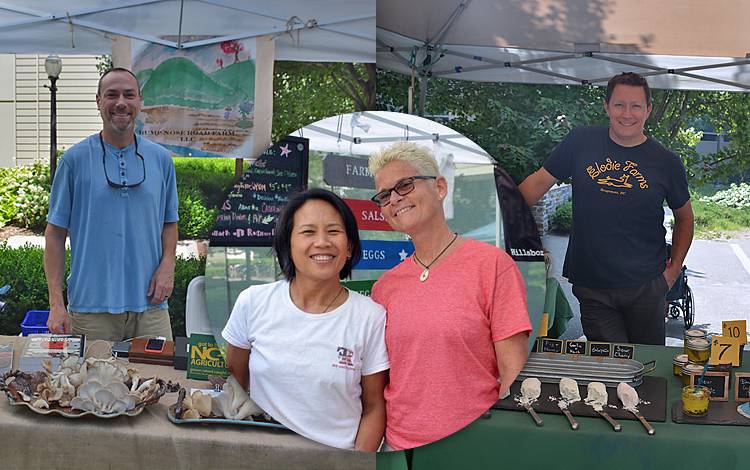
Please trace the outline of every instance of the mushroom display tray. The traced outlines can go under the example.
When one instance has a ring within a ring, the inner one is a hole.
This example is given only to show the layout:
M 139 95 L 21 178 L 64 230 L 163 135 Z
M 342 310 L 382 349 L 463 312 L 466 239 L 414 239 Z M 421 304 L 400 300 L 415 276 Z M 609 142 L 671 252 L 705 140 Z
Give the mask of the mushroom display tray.
M 236 420 L 221 418 L 180 419 L 176 418 L 174 412 L 176 405 L 171 405 L 168 409 L 167 416 L 170 421 L 175 424 L 224 424 L 250 426 L 281 429 L 288 430 L 288 428 L 279 423 L 247 420 Z
M 649 403 L 639 403 L 638 408 L 641 413 L 648 421 L 657 422 L 666 422 L 666 399 L 667 383 L 666 378 L 647 376 L 642 378 L 642 382 L 638 390 L 639 397 Z M 560 396 L 558 383 L 542 383 L 542 389 L 539 399 L 531 405 L 539 413 L 562 414 L 557 402 Z M 615 391 L 608 389 L 608 404 L 604 409 L 613 419 L 633 420 L 637 419 L 633 414 L 623 409 Z M 511 396 L 499 401 L 491 408 L 507 410 L 525 411 L 514 398 L 521 395 L 520 389 L 521 383 L 516 380 L 511 387 Z M 568 410 L 576 416 L 599 417 L 591 406 L 587 405 L 582 401 L 569 405 Z M 587 386 L 579 384 L 579 392 L 583 399 L 587 397 Z
M 167 384 L 161 379 L 156 379 L 160 385 L 160 389 L 155 398 L 149 401 L 137 404 L 133 409 L 119 413 L 102 413 L 91 411 L 84 411 L 66 407 L 53 406 L 48 409 L 32 407 L 30 402 L 27 402 L 14 396 L 12 392 L 6 390 L 5 393 L 11 406 L 20 406 L 28 408 L 37 414 L 62 416 L 66 418 L 79 418 L 87 416 L 94 416 L 98 418 L 114 418 L 120 416 L 137 416 L 149 405 L 158 402 L 160 397 L 167 391 Z M 13 373 L 3 376 L 3 380 Z
M 655 360 L 644 364 L 635 360 L 605 357 L 597 357 L 549 353 L 531 353 L 523 369 L 518 376 L 519 380 L 529 377 L 535 377 L 544 383 L 558 383 L 563 376 L 576 380 L 580 386 L 596 381 L 602 382 L 608 387 L 616 387 L 619 382 L 624 382 L 634 387 L 638 387 L 643 382 L 643 376 L 655 369 Z

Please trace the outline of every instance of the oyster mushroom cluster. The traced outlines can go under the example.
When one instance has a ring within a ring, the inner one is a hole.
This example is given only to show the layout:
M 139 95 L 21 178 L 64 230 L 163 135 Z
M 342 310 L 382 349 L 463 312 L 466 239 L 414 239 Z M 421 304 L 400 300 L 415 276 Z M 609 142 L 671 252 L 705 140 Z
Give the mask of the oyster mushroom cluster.
M 126 364 L 114 357 L 104 359 L 90 358 L 80 364 L 77 357 L 71 356 L 62 360 L 58 370 L 52 370 L 51 364 L 47 360 L 43 365 L 44 370 L 30 374 L 18 371 L 14 376 L 8 378 L 5 383 L 7 390 L 29 403 L 33 408 L 46 409 L 53 407 L 67 408 L 99 414 L 117 414 L 126 412 L 143 403 L 158 397 L 160 386 L 158 379 L 142 381 L 135 369 L 128 368 Z
M 158 391 L 159 385 L 155 379 L 151 379 L 141 382 L 136 370 L 128 368 L 116 358 L 112 357 L 107 359 L 88 358 L 81 367 L 83 374 L 83 380 L 77 390 L 77 394 L 70 402 L 70 406 L 75 409 L 107 414 L 112 413 L 121 413 L 133 409 L 137 404 L 145 401 Z M 130 388 L 125 384 L 130 382 Z
M 212 417 L 221 417 L 234 420 L 243 420 L 250 419 L 254 416 L 262 415 L 265 421 L 272 420 L 250 397 L 246 390 L 240 385 L 234 377 L 230 375 L 224 384 L 221 392 L 214 397 L 197 390 L 188 396 L 181 392 L 177 408 L 174 412 L 179 419 L 196 419 Z

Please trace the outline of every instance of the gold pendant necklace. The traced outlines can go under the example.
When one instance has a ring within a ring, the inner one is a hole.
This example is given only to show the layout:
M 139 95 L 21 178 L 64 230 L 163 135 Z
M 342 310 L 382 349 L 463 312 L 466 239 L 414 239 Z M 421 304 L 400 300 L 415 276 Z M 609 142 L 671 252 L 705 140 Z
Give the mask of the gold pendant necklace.
M 335 301 L 341 294 L 345 289 L 344 285 L 343 287 L 342 285 L 341 287 L 337 294 L 329 303 L 323 311 L 322 313 L 327 313 L 328 311 Z
M 448 249 L 456 240 L 458 237 L 458 233 L 454 233 L 454 237 L 438 255 L 428 264 L 423 263 L 418 257 L 415 250 L 413 257 L 414 256 L 415 261 L 424 268 L 422 272 L 419 277 L 420 282 L 424 282 L 428 279 L 429 275 L 429 269 Z

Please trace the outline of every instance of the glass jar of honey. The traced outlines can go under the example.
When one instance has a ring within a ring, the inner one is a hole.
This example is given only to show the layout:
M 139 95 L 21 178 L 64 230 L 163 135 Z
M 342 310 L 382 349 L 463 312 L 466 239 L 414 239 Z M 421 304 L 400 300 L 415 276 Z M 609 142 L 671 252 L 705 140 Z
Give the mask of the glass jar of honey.
M 687 329 L 684 333 L 684 353 L 688 353 L 688 343 L 689 339 L 694 338 L 700 338 L 707 339 L 708 335 L 706 330 L 696 328 Z
M 683 386 L 689 386 L 691 382 L 691 376 L 695 376 L 697 381 L 697 379 L 703 372 L 705 366 L 689 362 L 683 366 L 681 371 L 682 381 Z
M 689 362 L 692 362 L 698 364 L 704 364 L 708 362 L 711 354 L 711 342 L 706 338 L 691 338 L 693 337 L 687 339 L 687 354 Z
M 688 358 L 687 354 L 679 354 L 674 356 L 673 363 L 673 374 L 678 377 L 682 376 L 682 367 L 688 363 Z
M 710 390 L 707 386 L 685 386 L 682 390 L 682 410 L 685 415 L 697 417 L 706 415 L 708 411 L 710 399 Z

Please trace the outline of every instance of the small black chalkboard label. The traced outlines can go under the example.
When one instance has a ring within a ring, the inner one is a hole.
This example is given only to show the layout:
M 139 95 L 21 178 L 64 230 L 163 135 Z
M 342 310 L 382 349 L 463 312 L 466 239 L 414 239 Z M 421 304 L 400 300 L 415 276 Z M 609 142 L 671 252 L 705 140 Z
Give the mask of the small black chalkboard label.
M 629 359 L 634 359 L 635 346 L 631 345 L 619 344 L 615 344 L 613 350 L 612 357 L 616 358 Z
M 562 353 L 563 351 L 563 340 L 557 339 L 548 339 L 544 338 L 540 341 L 542 342 L 541 347 L 541 352 Z
M 531 352 L 535 353 L 539 351 L 539 345 L 541 341 L 541 339 L 537 339 L 534 343 Z
M 586 341 L 566 340 L 565 343 L 565 354 L 582 355 L 586 354 Z
M 707 372 L 703 379 L 703 385 L 710 389 L 710 400 L 717 401 L 729 401 L 729 387 L 730 377 L 729 372 Z M 696 384 L 700 376 L 696 375 L 691 376 L 691 384 Z
M 742 402 L 746 401 L 750 401 L 750 372 L 735 372 L 735 401 Z
M 612 344 L 608 343 L 594 342 L 589 342 L 589 355 L 593 357 L 610 357 L 612 354 Z

